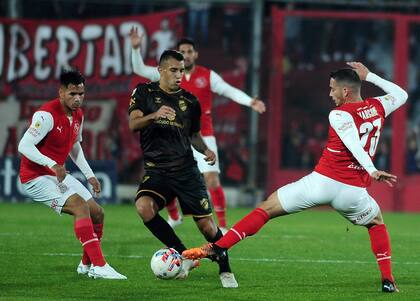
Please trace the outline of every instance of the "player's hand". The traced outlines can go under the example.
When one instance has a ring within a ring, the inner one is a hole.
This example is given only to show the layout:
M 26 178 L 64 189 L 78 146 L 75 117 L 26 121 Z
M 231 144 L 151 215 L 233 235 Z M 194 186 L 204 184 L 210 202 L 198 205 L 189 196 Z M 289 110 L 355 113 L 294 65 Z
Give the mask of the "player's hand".
M 88 182 L 92 187 L 96 197 L 98 197 L 101 191 L 101 185 L 99 181 L 98 181 L 96 177 L 92 177 L 88 179 Z
M 50 168 L 55 172 L 58 182 L 61 183 L 65 178 L 67 174 L 66 170 L 65 170 L 64 166 L 57 164 L 56 164 Z
M 390 187 L 393 187 L 395 185 L 393 184 L 397 182 L 397 176 L 392 174 L 390 174 L 384 171 L 376 171 L 372 173 L 371 177 L 375 180 L 379 182 L 383 182 L 387 183 Z
M 252 109 L 261 114 L 262 112 L 263 114 L 266 110 L 266 108 L 265 103 L 258 99 L 259 98 L 254 97 L 251 102 L 251 105 Z
M 361 63 L 359 62 L 347 62 L 347 66 L 348 64 L 359 76 L 361 80 L 366 80 L 367 74 L 370 72 L 368 68 Z
M 144 37 L 144 33 L 143 32 L 140 36 L 138 33 L 138 28 L 133 26 L 130 30 L 129 36 L 130 38 L 131 44 L 133 49 L 135 49 L 139 48 L 141 44 Z
M 158 111 L 153 114 L 155 114 L 153 118 L 154 119 L 156 120 L 160 118 L 166 118 L 170 120 L 174 120 L 176 115 L 176 111 L 172 108 L 164 105 L 160 107 Z
M 210 149 L 206 149 L 204 152 L 205 157 L 204 160 L 210 165 L 214 165 L 216 162 L 216 154 L 212 151 Z

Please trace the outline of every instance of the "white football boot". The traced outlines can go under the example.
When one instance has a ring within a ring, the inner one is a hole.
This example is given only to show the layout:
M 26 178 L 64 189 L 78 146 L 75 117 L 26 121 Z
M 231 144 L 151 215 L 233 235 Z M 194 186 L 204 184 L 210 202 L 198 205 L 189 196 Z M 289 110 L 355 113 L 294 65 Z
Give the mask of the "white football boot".
M 183 222 L 183 218 L 182 220 L 181 214 L 177 220 L 172 219 L 169 215 L 167 222 L 171 227 L 172 228 L 174 228 L 182 224 Z
M 226 288 L 237 288 L 238 286 L 238 284 L 233 273 L 228 272 L 224 272 L 219 275 L 223 287 Z
M 89 271 L 87 275 L 91 278 L 98 279 L 117 279 L 121 280 L 123 279 L 127 279 L 127 277 L 119 273 L 114 269 L 107 263 L 103 266 L 92 266 Z
M 84 265 L 81 260 L 76 270 L 79 275 L 84 275 L 88 274 L 89 271 L 91 267 L 91 265 Z
M 201 261 L 197 260 L 183 259 L 182 264 L 181 270 L 179 274 L 174 278 L 177 279 L 185 279 L 188 275 L 191 270 L 199 266 Z

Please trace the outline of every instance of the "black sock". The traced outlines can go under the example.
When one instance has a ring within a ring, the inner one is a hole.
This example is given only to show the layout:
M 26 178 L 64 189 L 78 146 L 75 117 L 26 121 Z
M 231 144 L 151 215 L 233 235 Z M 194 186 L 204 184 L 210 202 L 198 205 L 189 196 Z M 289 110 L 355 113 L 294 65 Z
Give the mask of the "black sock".
M 173 248 L 181 255 L 186 248 L 174 231 L 166 221 L 158 214 L 149 221 L 143 223 L 152 233 L 155 237 L 168 247 Z
M 224 252 L 225 256 L 223 256 L 219 259 L 215 261 L 219 264 L 219 274 L 223 273 L 224 272 L 231 272 L 231 268 L 230 268 L 228 255 L 227 250 Z M 214 238 L 208 240 L 209 242 L 214 243 L 216 242 L 224 236 L 219 228 L 216 230 L 218 230 Z

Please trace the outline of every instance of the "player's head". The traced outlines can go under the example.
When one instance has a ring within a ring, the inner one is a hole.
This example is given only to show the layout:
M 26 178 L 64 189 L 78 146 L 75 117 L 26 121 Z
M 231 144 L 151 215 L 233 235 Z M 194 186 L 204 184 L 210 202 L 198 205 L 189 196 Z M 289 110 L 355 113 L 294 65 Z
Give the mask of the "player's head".
M 160 81 L 160 85 L 165 89 L 172 92 L 178 91 L 181 81 L 183 75 L 185 70 L 184 63 L 184 59 L 183 55 L 179 52 L 174 50 L 167 50 L 162 53 L 159 62 L 158 70 L 161 78 Z
M 66 111 L 74 111 L 82 105 L 84 99 L 85 93 L 85 79 L 81 73 L 77 70 L 70 69 L 68 70 L 63 70 L 60 76 L 60 83 L 59 96 L 62 103 Z
M 183 38 L 177 42 L 177 50 L 184 56 L 185 66 L 186 69 L 189 70 L 193 68 L 195 64 L 195 62 L 198 57 L 198 52 L 196 48 L 196 46 L 193 40 L 188 38 Z
M 350 102 L 358 99 L 360 96 L 361 81 L 357 73 L 352 69 L 348 68 L 344 68 L 333 72 L 330 75 L 330 97 L 332 97 L 336 105 L 338 106 L 346 102 Z

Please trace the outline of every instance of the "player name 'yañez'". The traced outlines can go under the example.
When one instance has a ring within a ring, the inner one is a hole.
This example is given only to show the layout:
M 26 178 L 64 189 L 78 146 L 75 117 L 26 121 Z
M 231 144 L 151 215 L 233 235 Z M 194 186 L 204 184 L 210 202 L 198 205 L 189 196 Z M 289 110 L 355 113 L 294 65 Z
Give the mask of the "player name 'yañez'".
M 368 119 L 374 117 L 378 115 L 378 113 L 375 107 L 372 107 L 370 108 L 356 113 L 363 119 Z

